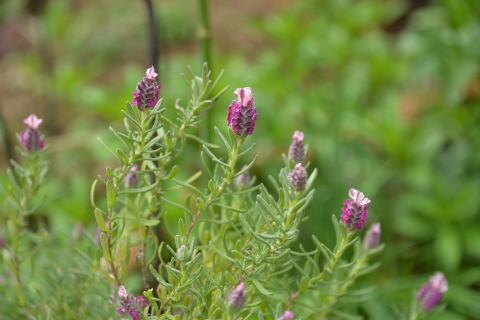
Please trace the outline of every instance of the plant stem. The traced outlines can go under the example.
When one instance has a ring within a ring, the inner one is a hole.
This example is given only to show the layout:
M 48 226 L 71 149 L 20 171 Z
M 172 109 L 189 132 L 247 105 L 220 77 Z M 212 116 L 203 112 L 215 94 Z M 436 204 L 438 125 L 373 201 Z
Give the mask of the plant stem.
M 206 62 L 210 70 L 213 70 L 213 67 L 211 59 L 211 42 L 209 21 L 208 8 L 208 0 L 198 0 L 199 22 L 197 29 L 197 32 L 200 44 L 201 50 L 201 66 Z M 204 124 L 201 131 L 201 136 L 205 141 L 209 141 L 210 132 L 209 129 L 212 122 L 212 112 L 207 112 L 204 120 Z
M 235 173 L 235 167 L 240 146 L 243 144 L 244 138 L 239 138 L 237 135 L 236 139 L 238 140 L 234 143 L 232 147 L 232 151 L 229 155 L 229 161 L 228 163 L 229 167 L 227 172 L 221 185 L 213 192 L 209 195 L 205 202 L 202 210 L 198 210 L 196 214 L 187 231 L 187 238 L 191 233 L 195 225 L 197 224 L 199 219 L 201 215 L 207 208 L 224 190 L 231 182 Z
M 211 62 L 211 42 L 209 22 L 208 7 L 208 0 L 198 0 L 199 18 L 198 32 L 198 36 L 200 41 L 202 56 L 202 64 L 206 61 L 211 71 L 213 68 Z

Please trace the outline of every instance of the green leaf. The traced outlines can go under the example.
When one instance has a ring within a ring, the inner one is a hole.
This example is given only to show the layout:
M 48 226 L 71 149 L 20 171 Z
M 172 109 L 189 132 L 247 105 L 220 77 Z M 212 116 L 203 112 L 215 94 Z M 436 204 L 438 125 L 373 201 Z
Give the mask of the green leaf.
M 118 219 L 124 219 L 134 221 L 139 224 L 141 225 L 148 226 L 155 226 L 159 224 L 160 220 L 154 219 L 145 219 L 141 218 L 131 215 L 125 215 L 121 216 L 119 215 L 115 217 L 114 216 L 113 220 Z
M 225 271 L 225 277 L 227 281 L 231 283 L 236 284 L 236 282 L 232 275 L 227 271 Z
M 125 165 L 128 165 L 130 161 L 126 154 L 120 149 L 117 148 L 116 150 L 116 154 L 122 159 Z
M 232 146 L 230 144 L 223 135 L 217 127 L 215 125 L 214 130 L 215 132 L 220 139 L 223 144 L 227 150 L 229 155 L 232 151 Z
M 308 276 L 304 276 L 300 282 L 299 288 L 299 292 L 304 292 L 309 289 L 308 288 L 310 284 L 310 277 Z
M 110 263 L 112 262 L 112 258 L 110 254 L 110 252 L 108 246 L 107 234 L 105 233 L 101 233 L 100 236 L 100 240 L 103 253 L 106 260 Z
M 94 197 L 96 185 L 98 181 L 99 180 L 94 180 L 94 181 L 91 188 L 90 193 L 90 197 L 91 205 L 96 208 L 97 207 L 94 200 Z
M 245 150 L 238 154 L 237 157 L 238 158 L 239 158 L 246 154 L 247 153 L 256 146 L 256 143 L 253 143 L 252 145 Z M 253 161 L 254 163 L 258 157 L 258 156 L 257 154 Z M 252 164 L 253 166 L 253 163 Z
M 110 180 L 108 180 L 106 184 L 107 197 L 108 205 L 109 209 L 112 209 L 115 203 L 116 194 L 114 186 L 112 181 Z
M 161 285 L 166 287 L 173 288 L 174 288 L 174 286 L 166 282 L 161 275 L 157 272 L 153 266 L 154 265 L 149 265 L 150 272 L 152 273 L 152 274 Z
M 179 170 L 179 167 L 176 165 L 175 165 L 170 172 L 164 179 L 166 180 L 173 179 L 177 174 Z
M 185 235 L 186 235 L 186 226 L 184 221 L 181 217 L 178 221 L 178 230 L 180 234 Z
M 140 123 L 133 117 L 129 114 L 123 110 L 121 110 L 122 114 L 135 124 L 139 129 L 142 129 L 142 127 Z
M 258 158 L 258 155 L 256 155 L 252 161 L 245 167 L 234 175 L 234 178 L 237 177 L 245 172 L 249 171 L 254 164 Z
M 100 228 L 103 232 L 107 232 L 109 235 L 111 232 L 107 227 L 103 216 L 103 212 L 98 208 L 96 208 L 94 212 L 95 218 Z
M 19 243 L 18 232 L 19 234 L 18 229 L 14 222 L 10 219 L 7 222 L 7 228 L 14 251 L 15 251 L 18 249 Z
M 217 145 L 209 143 L 206 141 L 194 135 L 189 134 L 185 134 L 185 138 L 186 137 L 190 139 L 194 140 L 202 144 L 207 146 L 209 148 L 217 149 L 220 147 Z
M 108 279 L 111 280 L 115 280 L 113 276 L 110 274 L 109 270 L 109 266 L 107 260 L 103 257 L 101 257 L 100 260 L 100 270 L 103 276 Z
M 250 279 L 255 286 L 262 294 L 267 295 L 272 295 L 273 293 L 267 290 L 260 282 L 260 281 L 255 278 L 250 278 Z
M 180 181 L 182 180 L 174 179 L 174 178 L 171 180 L 178 184 L 182 186 L 190 189 L 196 192 L 201 195 L 202 193 L 202 192 L 192 185 L 186 182 Z
M 159 182 L 157 180 L 157 182 L 151 185 L 145 187 L 139 188 L 137 188 L 125 189 L 118 192 L 118 195 L 126 194 L 145 193 L 152 190 L 156 188 Z

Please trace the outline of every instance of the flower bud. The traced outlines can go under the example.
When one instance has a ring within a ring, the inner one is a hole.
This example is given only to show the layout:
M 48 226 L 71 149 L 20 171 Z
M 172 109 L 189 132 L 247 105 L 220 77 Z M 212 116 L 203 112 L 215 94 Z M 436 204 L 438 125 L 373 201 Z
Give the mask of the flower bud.
M 344 202 L 342 210 L 343 212 L 341 215 L 341 222 L 353 229 L 361 230 L 368 216 L 367 205 L 370 201 L 369 199 L 364 197 L 364 194 L 357 190 L 352 188 L 349 192 L 350 199 L 348 199 Z
M 180 262 L 184 262 L 188 260 L 188 250 L 187 246 L 183 245 L 177 250 L 177 256 Z
M 424 309 L 428 310 L 437 305 L 441 302 L 443 295 L 448 289 L 448 283 L 443 273 L 441 272 L 437 272 L 432 276 L 430 277 L 428 282 L 422 286 L 417 295 L 417 298 L 421 303 Z
M 157 84 L 156 80 L 157 72 L 156 74 L 153 66 L 147 70 L 146 75 L 137 85 L 137 90 L 133 94 L 134 97 L 132 101 L 132 105 L 137 105 L 138 109 L 142 111 L 148 108 L 153 108 L 159 100 L 160 88 L 161 86 Z
M 302 142 L 304 137 L 303 133 L 299 131 L 295 131 L 293 136 L 293 140 L 290 146 L 289 150 L 288 157 L 293 160 L 294 163 L 300 163 L 304 160 L 305 156 L 305 148 Z
M 143 306 L 147 304 L 146 300 L 140 296 L 136 297 L 132 295 L 127 293 L 125 287 L 120 284 L 118 294 L 121 300 L 121 307 L 117 309 L 120 313 L 125 314 L 123 313 L 128 313 L 130 317 L 134 320 L 140 320 L 142 314 L 141 310 L 143 310 Z
M 304 190 L 308 179 L 307 172 L 300 162 L 289 172 L 291 173 L 287 174 L 291 184 L 296 191 L 300 191 Z
M 126 288 L 122 285 L 120 285 L 119 288 L 118 293 L 119 297 L 123 300 L 126 300 L 128 297 L 128 293 L 127 295 Z
M 377 247 L 380 241 L 380 237 L 381 233 L 380 223 L 373 223 L 367 233 L 364 239 L 363 245 L 364 249 L 369 250 Z
M 293 320 L 294 316 L 293 312 L 289 311 L 285 311 L 283 315 L 279 318 L 276 320 Z
M 252 92 L 250 86 L 245 88 L 239 88 L 233 93 L 237 94 L 237 100 L 233 100 L 229 107 L 227 119 L 228 125 L 234 133 L 238 136 L 243 138 L 253 133 L 255 127 L 257 115 L 257 108 L 253 107 L 254 101 L 253 102 Z
M 134 188 L 138 185 L 139 181 L 139 175 L 134 172 L 138 170 L 138 167 L 135 166 L 131 168 L 129 173 L 126 174 L 124 182 L 126 188 Z
M 241 308 L 245 302 L 245 298 L 244 291 L 245 286 L 243 282 L 241 282 L 237 287 L 230 292 L 228 301 L 237 309 Z
M 31 114 L 30 116 L 26 118 L 23 122 L 28 126 L 26 130 L 20 133 L 20 137 L 24 147 L 28 151 L 34 151 L 45 148 L 44 147 L 43 134 L 38 129 L 39 125 L 44 121 L 42 119 L 38 119 L 35 114 Z

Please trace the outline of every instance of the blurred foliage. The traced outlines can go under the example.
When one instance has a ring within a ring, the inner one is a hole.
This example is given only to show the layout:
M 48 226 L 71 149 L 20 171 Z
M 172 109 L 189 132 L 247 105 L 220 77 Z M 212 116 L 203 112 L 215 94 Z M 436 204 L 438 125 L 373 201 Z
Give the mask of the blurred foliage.
M 434 271 L 443 270 L 451 284 L 446 296 L 448 308 L 433 319 L 476 319 L 480 313 L 480 232 L 480 199 L 477 195 L 480 185 L 480 124 L 480 3 L 476 0 L 438 0 L 412 11 L 407 1 L 300 0 L 286 2 L 281 6 L 271 0 L 270 12 L 245 17 L 242 25 L 216 26 L 230 30 L 237 43 L 228 50 L 214 52 L 214 67 L 226 69 L 223 82 L 231 85 L 231 89 L 248 86 L 254 88 L 259 121 L 254 137 L 259 155 L 255 174 L 268 185 L 268 175 L 276 175 L 281 165 L 280 153 L 286 153 L 294 130 L 302 130 L 310 147 L 310 162 L 321 171 L 316 182 L 317 193 L 307 214 L 311 217 L 304 234 L 314 233 L 328 245 L 333 236 L 329 221 L 331 213 L 338 213 L 350 187 L 361 189 L 371 200 L 370 221 L 381 221 L 386 249 L 382 255 L 382 268 L 373 276 L 379 290 L 358 309 L 369 319 L 396 319 L 396 309 L 408 305 L 413 291 Z M 4 78 L 0 82 L 1 106 L 10 132 L 20 132 L 21 120 L 32 111 L 44 118 L 52 165 L 51 181 L 44 192 L 50 195 L 42 209 L 51 221 L 52 232 L 66 233 L 73 221 L 93 222 L 87 194 L 90 182 L 109 157 L 95 139 L 99 136 L 108 143 L 112 136 L 107 132 L 105 123 L 120 119 L 120 109 L 131 95 L 146 66 L 145 10 L 142 1 L 46 1 L 45 9 L 33 18 L 24 12 L 28 1 L 8 0 L 0 3 L 0 19 L 5 36 L 8 26 L 21 34 L 21 41 L 10 47 L 3 40 L 0 64 Z M 187 63 L 198 68 L 202 63 L 195 57 L 195 4 L 190 0 L 156 2 L 160 36 L 160 80 L 166 105 L 172 105 L 183 89 L 178 72 L 185 72 Z M 242 48 L 244 30 L 254 30 L 264 42 L 248 58 Z M 211 110 L 215 125 L 224 126 L 228 97 L 222 97 L 218 104 L 226 107 Z M 210 15 L 222 15 L 224 7 L 213 7 Z M 199 159 L 186 159 L 195 170 Z

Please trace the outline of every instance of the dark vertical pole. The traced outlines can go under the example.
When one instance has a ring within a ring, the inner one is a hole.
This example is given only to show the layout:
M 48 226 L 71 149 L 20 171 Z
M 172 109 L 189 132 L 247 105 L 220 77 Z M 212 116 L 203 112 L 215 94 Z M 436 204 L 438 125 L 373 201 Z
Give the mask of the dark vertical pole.
M 157 78 L 159 83 L 161 74 L 158 69 L 159 59 L 159 48 L 158 43 L 157 28 L 152 0 L 144 0 L 147 7 L 148 29 L 148 44 L 149 48 L 148 52 L 149 56 L 149 66 L 153 66 L 159 75 Z
M 0 130 L 3 131 L 3 138 L 5 147 L 5 151 L 6 163 L 9 164 L 11 158 L 12 160 L 14 156 L 14 147 L 11 141 L 7 126 L 4 118 L 0 108 Z

